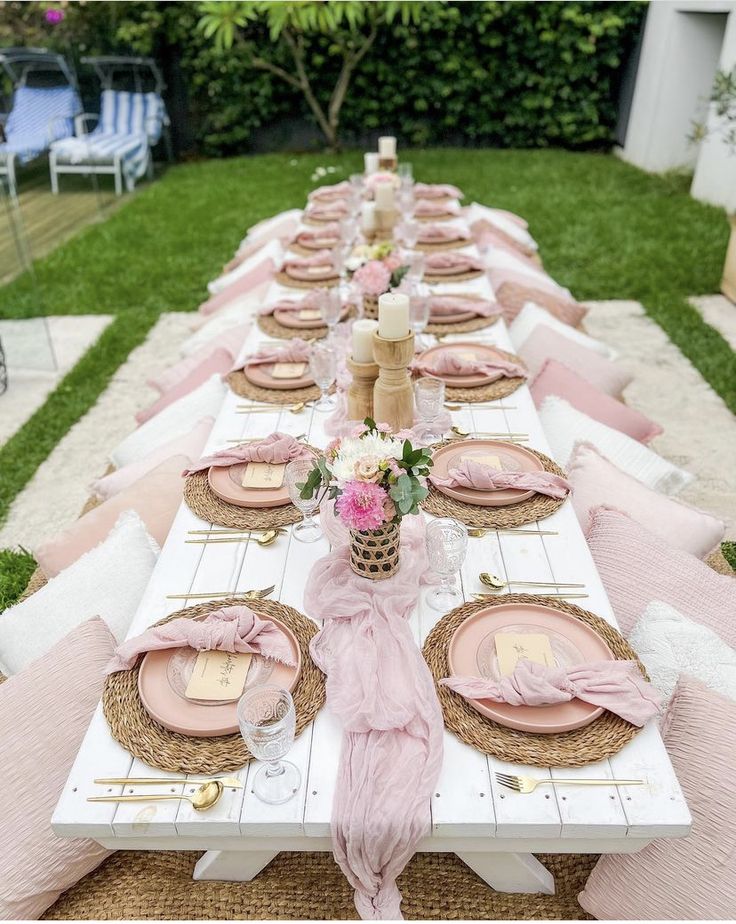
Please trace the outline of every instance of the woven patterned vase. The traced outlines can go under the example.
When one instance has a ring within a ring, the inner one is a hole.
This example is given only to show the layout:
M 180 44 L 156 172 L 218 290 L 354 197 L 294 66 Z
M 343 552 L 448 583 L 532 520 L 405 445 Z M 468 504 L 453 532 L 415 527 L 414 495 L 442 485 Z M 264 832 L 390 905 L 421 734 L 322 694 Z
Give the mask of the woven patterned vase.
M 352 570 L 357 574 L 375 581 L 387 579 L 397 572 L 399 565 L 399 553 L 400 533 L 399 524 L 389 523 L 376 530 L 364 531 L 350 530 L 351 538 L 350 562 Z
M 378 300 L 379 296 L 363 294 L 363 317 L 367 319 L 374 320 L 378 320 Z

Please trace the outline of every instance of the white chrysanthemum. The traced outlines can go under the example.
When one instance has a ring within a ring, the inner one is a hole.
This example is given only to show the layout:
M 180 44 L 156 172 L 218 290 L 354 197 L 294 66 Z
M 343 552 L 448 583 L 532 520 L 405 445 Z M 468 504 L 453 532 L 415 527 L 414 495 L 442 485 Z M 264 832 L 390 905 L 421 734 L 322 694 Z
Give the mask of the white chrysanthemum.
M 389 458 L 401 458 L 403 446 L 402 440 L 391 438 L 385 439 L 377 434 L 370 433 L 358 438 L 354 437 L 347 437 L 343 439 L 336 457 L 330 466 L 334 477 L 337 481 L 342 482 L 354 479 L 356 462 L 366 457 Z

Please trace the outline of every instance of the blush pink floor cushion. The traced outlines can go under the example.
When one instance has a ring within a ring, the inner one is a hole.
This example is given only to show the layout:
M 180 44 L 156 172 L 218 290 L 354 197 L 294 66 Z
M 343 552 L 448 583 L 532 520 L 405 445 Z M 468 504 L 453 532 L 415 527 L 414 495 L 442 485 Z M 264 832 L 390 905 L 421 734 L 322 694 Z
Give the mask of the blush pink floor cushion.
M 636 854 L 603 856 L 591 874 L 579 901 L 584 910 L 599 920 L 730 920 L 736 913 L 736 788 L 733 783 L 733 759 L 736 752 L 736 702 L 683 675 L 678 684 L 663 723 L 664 741 L 692 816 L 692 831 L 688 837 L 657 840 Z
M 104 540 L 123 511 L 131 509 L 137 512 L 150 535 L 155 539 L 159 546 L 163 545 L 182 499 L 184 480 L 181 476 L 182 471 L 192 463 L 188 456 L 177 455 L 168 458 L 127 488 L 87 513 L 53 538 L 37 547 L 34 552 L 37 561 L 49 579 L 54 576 Z
M 178 385 L 198 367 L 212 356 L 215 351 L 225 349 L 234 361 L 252 327 L 251 323 L 242 323 L 222 330 L 178 362 L 164 370 L 158 375 L 147 380 L 147 384 L 156 389 L 162 395 Z
M 565 399 L 574 407 L 591 417 L 643 443 L 647 443 L 655 436 L 663 432 L 662 428 L 643 414 L 601 391 L 562 363 L 554 359 L 548 359 L 530 385 L 530 390 L 535 404 L 538 408 L 547 395 L 555 395 Z
M 171 456 L 183 455 L 191 459 L 197 459 L 202 456 L 214 422 L 214 417 L 208 416 L 200 419 L 190 431 L 174 438 L 161 445 L 138 461 L 132 462 L 113 472 L 90 483 L 90 492 L 99 499 L 104 501 L 126 489 Z
M 104 668 L 115 651 L 115 640 L 103 620 L 95 618 L 75 628 L 42 657 L 0 685 L 0 740 L 2 744 L 0 775 L 4 792 L 13 796 L 0 800 L 0 920 L 37 919 L 61 894 L 98 865 L 110 852 L 92 840 L 57 837 L 51 830 L 51 817 L 102 691 Z
M 704 558 L 722 541 L 725 531 L 725 524 L 715 516 L 653 490 L 609 461 L 591 443 L 578 443 L 567 465 L 567 476 L 573 487 L 572 502 L 583 532 L 589 533 L 592 510 L 601 505 L 613 507 L 625 513 L 656 535 L 670 544 L 699 558 Z
M 524 361 L 531 376 L 537 376 L 547 359 L 554 359 L 563 364 L 601 391 L 615 398 L 620 398 L 625 387 L 631 382 L 632 378 L 621 366 L 607 359 L 591 349 L 574 342 L 550 328 L 539 325 L 532 332 L 517 352 Z
M 211 297 L 199 306 L 199 312 L 205 315 L 211 315 L 239 296 L 245 295 L 257 286 L 272 278 L 275 268 L 275 263 L 270 257 L 266 257 L 250 270 L 239 276 L 234 282 Z
M 671 546 L 625 514 L 609 507 L 602 506 L 592 510 L 588 541 L 589 547 L 622 632 L 627 636 L 648 605 L 655 600 L 663 601 L 690 619 L 713 630 L 731 647 L 736 647 L 736 578 L 720 575 L 693 555 Z
M 176 384 L 163 394 L 149 407 L 136 413 L 135 417 L 138 424 L 142 424 L 179 399 L 189 394 L 205 382 L 214 374 L 225 375 L 231 370 L 234 357 L 226 348 L 220 348 L 215 350 L 206 358 L 196 366 Z
M 509 280 L 502 282 L 499 286 L 494 280 L 494 273 L 490 274 L 497 300 L 502 307 L 504 318 L 507 324 L 511 323 L 521 310 L 526 302 L 533 301 L 558 319 L 574 327 L 580 324 L 587 313 L 587 308 L 571 299 L 537 286 L 532 279 L 528 285 Z

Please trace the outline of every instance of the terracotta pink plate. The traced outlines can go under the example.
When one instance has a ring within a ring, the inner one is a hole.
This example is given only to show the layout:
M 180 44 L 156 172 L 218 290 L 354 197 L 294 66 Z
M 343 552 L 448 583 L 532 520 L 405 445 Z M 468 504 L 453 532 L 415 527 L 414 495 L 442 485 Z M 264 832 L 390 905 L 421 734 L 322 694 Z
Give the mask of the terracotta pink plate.
M 280 488 L 244 488 L 241 483 L 246 470 L 249 463 L 245 462 L 228 467 L 210 467 L 208 471 L 208 483 L 213 492 L 224 501 L 235 506 L 250 508 L 262 508 L 283 506 L 290 503 L 287 485 L 285 479 Z
M 309 266 L 301 267 L 294 265 L 289 266 L 285 269 L 286 275 L 296 280 L 312 282 L 334 280 L 337 276 L 334 268 L 329 262 L 323 265 L 317 266 Z
M 138 688 L 140 697 L 145 709 L 154 720 L 169 730 L 190 736 L 211 737 L 235 733 L 239 729 L 236 712 L 237 699 L 218 701 L 190 700 L 184 695 L 198 654 L 194 649 L 184 647 L 173 649 L 148 652 L 144 657 L 139 671 Z M 260 614 L 260 618 L 273 622 L 287 638 L 296 664 L 294 668 L 258 655 L 253 656 L 246 679 L 245 689 L 269 683 L 293 691 L 301 672 L 301 652 L 296 638 L 288 627 L 270 615 Z
M 299 318 L 299 311 L 289 311 L 276 309 L 274 312 L 274 317 L 277 322 L 285 327 L 296 329 L 311 329 L 325 325 L 321 318 L 311 320 Z M 349 306 L 345 306 L 339 320 L 344 320 L 348 314 Z
M 613 655 L 605 642 L 591 627 L 567 613 L 551 606 L 510 602 L 479 610 L 457 628 L 448 647 L 448 663 L 451 675 L 481 677 L 497 681 L 500 677 L 495 646 L 495 635 L 500 632 L 545 634 L 549 637 L 556 664 L 561 667 L 601 660 L 613 660 Z M 588 725 L 602 714 L 602 708 L 574 699 L 567 703 L 544 706 L 514 706 L 486 700 L 468 700 L 469 704 L 483 715 L 504 726 L 526 732 L 545 734 L 561 733 Z
M 425 274 L 432 276 L 444 276 L 451 277 L 457 275 L 463 275 L 468 272 L 473 272 L 477 270 L 471 268 L 465 261 L 459 262 L 455 265 L 451 266 L 434 268 L 427 265 L 425 269 Z
M 274 378 L 272 372 L 274 365 L 266 364 L 244 367 L 243 372 L 247 380 L 258 387 L 277 390 L 292 390 L 307 387 L 315 383 L 309 372 L 308 362 L 304 374 L 297 378 L 290 379 Z
M 296 236 L 296 243 L 307 249 L 317 251 L 324 249 L 332 249 L 338 244 L 339 238 L 330 236 L 322 238 L 313 239 L 311 236 L 304 239 L 304 233 Z
M 450 324 L 455 323 L 459 323 L 473 319 L 478 316 L 475 312 L 467 311 L 451 315 L 439 314 L 441 315 L 433 314 L 430 310 L 429 321 L 431 323 L 446 323 Z
M 434 452 L 432 474 L 446 478 L 450 468 L 456 467 L 463 458 L 475 458 L 492 455 L 498 457 L 503 471 L 518 472 L 543 472 L 544 468 L 539 458 L 523 446 L 499 440 L 477 439 L 451 443 Z M 531 490 L 503 489 L 492 491 L 479 491 L 463 487 L 446 487 L 436 486 L 437 490 L 452 498 L 462 502 L 487 507 L 496 507 L 505 506 L 521 502 L 530 498 L 537 492 Z
M 425 371 L 432 359 L 444 351 L 453 351 L 465 354 L 472 354 L 474 358 L 492 360 L 505 359 L 497 349 L 493 347 L 466 341 L 447 344 L 439 344 L 423 352 L 420 356 L 418 362 L 419 369 L 422 374 L 429 375 L 440 379 L 452 387 L 478 387 L 489 383 L 490 377 L 486 374 L 463 375 L 459 376 L 439 375 Z

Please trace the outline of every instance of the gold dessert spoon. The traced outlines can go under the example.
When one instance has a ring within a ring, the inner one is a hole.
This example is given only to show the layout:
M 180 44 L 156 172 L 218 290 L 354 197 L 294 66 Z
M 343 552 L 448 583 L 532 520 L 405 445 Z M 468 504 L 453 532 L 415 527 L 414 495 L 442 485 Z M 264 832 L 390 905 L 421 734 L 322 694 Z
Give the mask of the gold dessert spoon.
M 511 586 L 551 587 L 560 588 L 585 588 L 585 583 L 563 583 L 552 581 L 541 582 L 527 581 L 518 581 L 512 580 L 507 582 L 498 577 L 487 572 L 483 572 L 479 574 L 479 579 L 482 584 L 495 590 L 501 590 Z
M 152 801 L 185 800 L 191 803 L 195 810 L 204 811 L 214 806 L 219 800 L 224 790 L 224 785 L 217 780 L 203 784 L 190 796 L 186 795 L 168 794 L 103 796 L 87 797 L 88 802 L 118 803 L 127 802 L 148 802 Z

